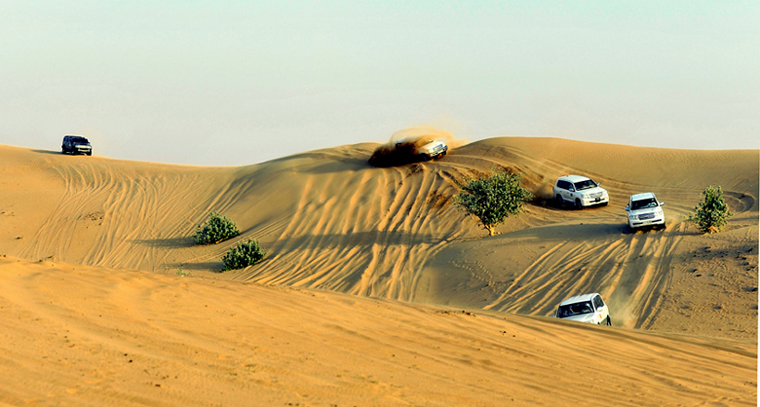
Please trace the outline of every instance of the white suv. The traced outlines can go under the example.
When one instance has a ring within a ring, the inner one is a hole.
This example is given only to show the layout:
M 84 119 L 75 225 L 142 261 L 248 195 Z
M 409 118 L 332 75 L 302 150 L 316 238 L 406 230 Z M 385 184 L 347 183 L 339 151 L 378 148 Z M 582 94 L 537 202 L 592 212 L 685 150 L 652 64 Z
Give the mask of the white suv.
M 663 228 L 665 227 L 665 216 L 662 207 L 665 203 L 659 202 L 653 193 L 648 192 L 633 195 L 630 197 L 628 205 L 624 208 L 628 213 L 628 224 L 631 229 L 649 226 Z
M 588 177 L 576 175 L 568 175 L 558 178 L 553 189 L 553 193 L 557 202 L 561 206 L 565 203 L 572 203 L 576 208 L 581 209 L 584 207 L 595 205 L 607 205 L 609 202 L 609 197 L 607 191 L 600 187 L 600 183 L 596 183 Z
M 447 153 L 448 147 L 444 142 L 427 137 L 423 137 L 415 140 L 411 139 L 402 139 L 395 142 L 395 148 L 398 150 L 402 150 L 406 147 L 411 147 L 411 154 L 425 161 L 444 157 Z
M 611 326 L 612 324 L 608 308 L 598 293 L 591 293 L 571 297 L 561 302 L 555 314 L 555 317 L 579 322 L 598 324 L 603 324 Z

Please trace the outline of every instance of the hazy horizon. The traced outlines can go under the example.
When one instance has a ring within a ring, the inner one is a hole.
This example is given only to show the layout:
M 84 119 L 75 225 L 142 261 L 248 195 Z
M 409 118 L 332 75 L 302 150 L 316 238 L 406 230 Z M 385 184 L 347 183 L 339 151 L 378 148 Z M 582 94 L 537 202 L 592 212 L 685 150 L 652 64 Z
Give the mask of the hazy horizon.
M 2 125 L 0 144 L 57 150 L 64 134 L 84 134 L 93 140 L 95 155 L 134 160 L 197 165 L 247 165 L 311 150 L 364 142 L 386 142 L 395 131 L 423 124 L 441 128 L 469 141 L 508 135 L 541 136 L 653 147 L 711 149 L 756 149 L 760 147 L 760 27 L 759 2 L 640 2 L 620 5 L 594 1 L 581 4 L 516 2 L 273 2 L 213 2 L 113 3 L 74 1 L 1 4 L 0 55 Z

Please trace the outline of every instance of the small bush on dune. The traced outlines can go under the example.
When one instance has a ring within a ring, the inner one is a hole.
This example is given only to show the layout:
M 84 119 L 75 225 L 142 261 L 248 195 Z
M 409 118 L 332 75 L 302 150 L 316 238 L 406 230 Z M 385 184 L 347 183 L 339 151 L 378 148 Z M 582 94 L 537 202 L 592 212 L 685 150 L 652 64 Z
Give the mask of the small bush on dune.
M 702 193 L 703 197 L 702 201 L 695 207 L 694 213 L 689 213 L 686 219 L 697 224 L 700 230 L 704 233 L 708 233 L 719 232 L 721 227 L 727 224 L 728 220 L 733 214 L 729 211 L 728 207 L 723 198 L 723 192 L 720 186 L 717 187 L 709 186 Z
M 524 202 L 529 201 L 533 198 L 531 193 L 521 186 L 521 175 L 511 173 L 507 171 L 494 171 L 489 175 L 482 175 L 477 178 L 467 177 L 460 182 L 456 181 L 460 191 L 454 198 L 454 203 L 464 209 L 468 215 L 476 216 L 480 221 L 484 229 L 488 231 L 490 237 L 494 235 L 496 226 L 504 222 L 509 215 L 515 215 L 522 211 Z
M 202 245 L 215 244 L 239 235 L 240 232 L 235 224 L 228 218 L 216 212 L 212 212 L 209 216 L 209 218 L 205 224 L 197 227 L 195 231 L 194 238 L 195 242 Z
M 222 261 L 224 265 L 222 272 L 231 270 L 240 269 L 259 263 L 265 258 L 266 252 L 260 247 L 258 242 L 248 239 L 248 242 L 240 242 L 234 247 L 233 247 L 223 256 Z

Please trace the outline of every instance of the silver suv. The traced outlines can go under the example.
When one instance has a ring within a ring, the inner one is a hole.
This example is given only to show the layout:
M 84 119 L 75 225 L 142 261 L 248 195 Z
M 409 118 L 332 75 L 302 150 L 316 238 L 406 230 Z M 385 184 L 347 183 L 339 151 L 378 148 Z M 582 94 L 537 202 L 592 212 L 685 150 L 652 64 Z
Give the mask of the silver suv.
M 607 205 L 609 202 L 609 197 L 607 191 L 600 187 L 600 183 L 597 183 L 587 177 L 578 175 L 567 175 L 558 178 L 553 189 L 553 194 L 559 207 L 567 203 L 574 205 L 578 209 L 585 207 L 596 205 Z
M 91 144 L 88 139 L 82 136 L 76 135 L 66 135 L 63 140 L 62 145 L 62 153 L 65 154 L 67 153 L 72 154 L 84 154 L 90 156 L 92 155 L 92 148 Z

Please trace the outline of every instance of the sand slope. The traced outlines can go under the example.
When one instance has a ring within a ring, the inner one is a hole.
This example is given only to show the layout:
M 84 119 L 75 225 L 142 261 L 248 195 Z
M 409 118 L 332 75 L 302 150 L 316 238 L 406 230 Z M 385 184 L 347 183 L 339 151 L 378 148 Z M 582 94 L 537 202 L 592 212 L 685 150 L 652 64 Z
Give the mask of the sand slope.
M 0 264 L 0 275 L 15 289 L 0 297 L 19 323 L 5 322 L 11 357 L 0 364 L 3 369 L 25 369 L 27 375 L 0 388 L 0 400 L 18 406 L 26 397 L 44 404 L 57 404 L 33 385 L 41 348 L 52 347 L 80 360 L 92 376 L 120 377 L 121 367 L 97 373 L 107 359 L 58 344 L 64 326 L 78 325 L 82 340 L 113 356 L 145 348 L 154 370 L 144 378 L 135 373 L 122 388 L 114 378 L 89 400 L 94 404 L 211 404 L 216 399 L 208 378 L 231 394 L 222 405 L 241 405 L 244 394 L 303 405 L 329 405 L 329 394 L 355 387 L 338 405 L 373 399 L 368 405 L 504 405 L 505 397 L 516 398 L 517 405 L 575 405 L 581 400 L 563 370 L 587 377 L 600 370 L 615 378 L 609 386 L 593 383 L 594 389 L 613 388 L 617 398 L 633 405 L 697 404 L 718 405 L 754 404 L 757 342 L 758 150 L 708 151 L 653 149 L 543 138 L 494 138 L 452 149 L 443 160 L 392 168 L 372 168 L 365 163 L 377 144 L 368 143 L 315 151 L 252 166 L 209 168 L 120 161 L 99 157 L 71 157 L 52 152 L 0 146 L 0 255 L 11 256 Z M 498 228 L 500 235 L 488 239 L 475 220 L 450 204 L 455 178 L 505 167 L 524 174 L 524 182 L 539 198 L 520 215 Z M 243 231 L 241 238 L 257 238 L 270 254 L 265 263 L 243 270 L 219 275 L 221 255 L 238 240 L 202 247 L 192 245 L 191 232 L 213 209 L 231 217 Z M 612 196 L 610 206 L 577 211 L 547 205 L 554 178 L 569 173 L 586 174 L 603 183 Z M 601 292 L 611 306 L 615 328 L 599 330 L 544 318 L 566 296 L 591 291 Z M 720 235 L 702 235 L 682 220 L 709 184 L 721 185 L 735 216 Z M 666 203 L 667 230 L 630 233 L 625 226 L 625 202 L 631 193 L 651 191 Z M 271 357 L 268 379 L 238 381 L 216 370 L 192 370 L 199 357 L 189 351 L 206 352 L 207 366 L 245 366 L 263 346 Z M 167 364 L 194 377 L 169 394 L 146 396 L 144 384 L 168 385 L 155 370 Z M 408 355 L 425 354 L 428 361 L 404 377 L 398 372 L 412 365 L 383 359 L 396 346 Z M 77 389 L 75 375 L 65 374 L 54 394 L 101 388 L 94 378 Z M 531 340 L 508 348 L 492 330 L 533 335 Z M 601 340 L 599 348 L 609 349 L 612 359 L 578 349 Z M 357 382 L 336 381 L 338 365 L 348 366 Z M 255 331 L 280 330 L 281 342 L 266 342 Z M 465 314 L 445 314 L 421 304 L 479 313 L 475 319 Z M 319 360 L 312 373 L 303 373 L 306 360 Z M 64 373 L 67 363 L 50 366 L 49 374 Z M 269 302 L 276 305 L 261 315 L 251 311 Z M 289 391 L 314 396 L 322 399 L 288 398 Z M 211 309 L 199 308 L 201 298 L 215 301 Z M 23 343 L 30 335 L 40 339 L 36 345 Z M 740 368 L 727 377 L 723 365 Z M 304 298 L 314 301 L 295 311 Z M 300 343 L 292 353 L 286 342 Z M 314 289 L 357 295 L 347 297 Z M 110 315 L 104 323 L 94 313 Z M 407 301 L 408 305 L 378 299 Z
M 606 405 L 635 406 L 691 405 L 730 406 L 755 405 L 757 346 L 751 341 L 715 339 L 590 326 L 542 318 L 434 308 L 335 293 L 275 287 L 46 262 L 36 263 L 0 257 L 0 307 L 3 317 L 0 346 L 0 403 L 7 405 L 60 405 L 261 406 L 284 405 L 316 406 L 353 405 L 386 406 L 420 405 L 437 406 L 537 406 Z

